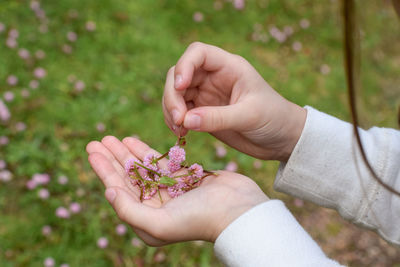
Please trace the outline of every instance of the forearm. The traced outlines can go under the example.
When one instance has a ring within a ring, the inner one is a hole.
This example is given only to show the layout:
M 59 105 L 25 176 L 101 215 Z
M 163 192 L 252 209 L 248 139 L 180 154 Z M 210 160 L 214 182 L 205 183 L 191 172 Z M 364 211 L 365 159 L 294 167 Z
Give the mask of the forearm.
M 359 149 L 356 145 L 353 135 L 352 125 L 308 107 L 308 112 L 306 123 L 302 134 L 287 163 L 282 163 L 278 172 L 275 184 L 277 190 L 311 201 L 317 204 L 338 210 L 343 217 L 355 223 L 375 230 L 388 241 L 400 245 L 400 230 L 397 226 L 400 222 L 400 199 L 381 187 L 369 172 L 361 158 Z M 360 130 L 363 145 L 369 161 L 378 175 L 390 186 L 398 190 L 400 189 L 400 132 L 391 129 L 373 128 L 368 131 Z

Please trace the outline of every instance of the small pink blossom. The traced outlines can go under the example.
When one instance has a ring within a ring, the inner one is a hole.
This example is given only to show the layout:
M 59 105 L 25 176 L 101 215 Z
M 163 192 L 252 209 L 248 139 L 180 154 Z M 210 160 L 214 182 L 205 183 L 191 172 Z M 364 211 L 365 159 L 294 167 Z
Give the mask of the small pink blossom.
M 8 144 L 9 142 L 9 138 L 6 136 L 0 136 L 0 146 L 4 146 Z M 0 104 L 0 115 L 1 113 L 1 102 Z M 1 119 L 1 114 L 0 117 Z
M 40 67 L 36 67 L 38 68 L 35 68 L 33 73 L 36 78 L 40 79 L 44 78 L 47 74 L 47 72 L 44 68 Z
M 7 38 L 6 42 L 6 46 L 12 49 L 17 47 L 18 45 L 17 41 L 15 39 L 11 38 Z
M 76 214 L 80 212 L 81 210 L 81 206 L 80 204 L 76 202 L 72 202 L 69 207 L 69 211 L 70 209 L 71 213 Z
M 61 206 L 56 209 L 56 216 L 60 218 L 66 219 L 70 217 L 70 213 L 69 210 L 64 207 Z
M 179 184 L 179 183 L 169 187 L 168 186 L 167 191 L 170 197 L 174 198 L 182 195 L 186 192 L 182 190 L 182 184 Z
M 260 169 L 262 166 L 262 161 L 258 160 L 254 160 L 253 165 L 254 168 L 256 169 Z
M 181 168 L 181 164 L 179 164 L 173 161 L 169 160 L 167 164 L 168 170 L 172 173 L 177 171 Z
M 132 238 L 131 243 L 133 247 L 139 248 L 143 247 L 143 242 L 139 239 L 137 237 L 133 237 L 135 238 Z
M 39 198 L 44 199 L 48 199 L 50 195 L 49 191 L 45 188 L 41 188 L 38 192 L 38 194 Z
M 105 237 L 100 237 L 97 241 L 97 246 L 102 249 L 106 248 L 108 245 L 108 239 Z
M 26 130 L 26 124 L 22 122 L 17 122 L 15 126 L 15 128 L 17 132 L 21 132 L 25 130 Z
M 193 20 L 196 22 L 202 22 L 204 19 L 204 17 L 203 13 L 199 12 L 195 12 L 193 15 Z
M 310 26 L 310 24 L 309 20 L 305 19 L 301 19 L 299 23 L 301 28 L 306 29 Z
M 226 156 L 227 152 L 227 151 L 223 145 L 217 144 L 215 147 L 216 151 L 216 155 L 218 158 L 222 158 Z
M 46 53 L 42 50 L 38 50 L 35 52 L 35 56 L 37 59 L 41 59 L 40 60 L 45 58 L 46 57 Z
M 100 122 L 101 123 L 97 123 L 96 127 L 97 131 L 102 133 L 103 132 L 107 129 L 106 128 L 105 124 Z
M 293 50 L 297 52 L 298 52 L 302 49 L 302 45 L 301 42 L 297 41 L 295 41 L 294 43 L 293 41 L 292 48 Z
M 64 176 L 66 175 L 62 175 L 58 177 L 58 182 L 60 185 L 64 185 L 68 183 L 68 177 Z
M 145 156 L 143 160 L 143 165 L 148 168 L 154 171 L 159 171 L 159 167 L 157 161 L 157 156 L 153 154 L 149 154 Z
M 9 110 L 3 101 L 0 98 L 0 121 L 1 121 L 5 122 L 9 120 L 11 116 L 11 114 Z
M 14 100 L 14 93 L 10 91 L 6 91 L 3 96 L 4 100 L 7 102 L 12 102 L 10 101 Z
M 27 49 L 23 48 L 22 48 L 18 50 L 18 54 L 20 58 L 24 59 L 28 59 L 30 57 L 30 53 Z
M 5 27 L 4 23 L 0 22 L 0 33 L 4 32 L 6 27 Z
M 160 251 L 156 253 L 154 257 L 154 262 L 159 263 L 163 262 L 163 260 L 164 262 L 166 258 L 166 254 L 162 251 Z
M 239 10 L 243 10 L 245 7 L 245 0 L 233 0 L 233 5 L 235 9 Z
M 329 66 L 330 65 L 324 64 L 322 66 L 321 64 L 320 70 L 321 74 L 326 75 L 330 73 L 331 69 Z
M 285 26 L 283 29 L 283 33 L 287 36 L 291 36 L 294 32 L 293 27 L 289 26 Z
M 71 42 L 75 42 L 77 39 L 77 34 L 75 32 L 69 31 L 67 34 L 67 39 Z
M 65 45 L 62 45 L 62 51 L 66 54 L 71 54 L 73 50 L 71 46 L 67 44 L 63 44 Z
M 5 161 L 4 160 L 0 160 L 0 170 L 5 169 L 7 165 Z
M 0 181 L 7 182 L 9 182 L 13 177 L 12 173 L 10 171 L 6 170 L 1 170 L 0 173 Z
M 32 180 L 35 181 L 36 184 L 40 185 L 44 185 L 49 183 L 50 182 L 50 178 L 49 174 L 43 173 L 37 173 L 32 176 Z
M 92 32 L 96 30 L 96 23 L 93 21 L 87 21 L 85 25 L 86 30 L 90 32 Z
M 188 168 L 189 172 L 189 173 L 193 173 L 192 175 L 193 177 L 199 179 L 197 178 L 201 178 L 204 174 L 203 171 L 203 167 L 200 165 L 196 163 L 192 165 Z
M 26 186 L 29 190 L 32 190 L 37 187 L 38 184 L 33 180 L 31 179 L 27 181 Z
M 116 230 L 117 235 L 118 235 L 122 236 L 126 234 L 127 230 L 127 227 L 123 224 L 118 224 L 116 227 L 115 232 Z
M 225 167 L 226 172 L 227 171 L 236 172 L 238 168 L 238 166 L 236 162 L 232 161 L 230 161 L 230 163 L 229 161 Z
M 19 31 L 16 29 L 11 29 L 8 34 L 9 37 L 15 39 L 17 39 L 19 36 Z
M 21 96 L 24 98 L 26 98 L 30 96 L 30 92 L 26 89 L 22 89 L 21 92 Z
M 29 87 L 32 89 L 37 89 L 39 86 L 39 81 L 35 80 L 31 80 L 29 83 Z
M 55 260 L 53 258 L 49 257 L 45 259 L 44 262 L 44 266 L 47 267 L 54 267 L 55 265 Z
M 49 236 L 51 234 L 52 230 L 51 226 L 47 225 L 46 225 L 44 226 L 43 226 L 41 230 L 42 234 L 43 235 L 45 236 Z
M 178 146 L 174 146 L 170 148 L 168 155 L 169 156 L 169 160 L 177 164 L 180 164 L 185 161 L 186 157 L 185 150 L 182 148 Z
M 74 87 L 77 92 L 79 92 L 83 91 L 85 87 L 85 83 L 83 81 L 79 80 L 75 82 Z
M 14 75 L 9 75 L 7 78 L 7 83 L 12 86 L 18 85 L 17 84 L 18 82 L 18 78 Z

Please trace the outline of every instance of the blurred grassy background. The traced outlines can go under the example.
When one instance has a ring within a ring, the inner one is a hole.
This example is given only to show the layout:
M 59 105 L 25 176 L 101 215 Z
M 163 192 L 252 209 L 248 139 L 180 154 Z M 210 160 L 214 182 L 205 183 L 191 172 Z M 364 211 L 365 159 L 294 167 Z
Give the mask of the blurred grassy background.
M 0 22 L 4 27 L 0 34 L 0 97 L 11 112 L 11 119 L 0 123 L 0 159 L 6 163 L 5 169 L 12 173 L 12 181 L 0 182 L 0 266 L 43 266 L 45 259 L 52 256 L 58 267 L 62 262 L 74 266 L 218 266 L 211 244 L 192 242 L 159 248 L 151 248 L 137 242 L 132 231 L 120 237 L 114 229 L 120 223 L 103 196 L 103 187 L 90 169 L 84 146 L 91 140 L 99 140 L 105 135 L 114 135 L 121 138 L 135 134 L 161 152 L 166 151 L 176 140 L 164 124 L 161 106 L 164 78 L 169 67 L 173 66 L 190 42 L 200 41 L 216 45 L 245 57 L 280 94 L 301 105 L 310 105 L 343 119 L 348 119 L 348 114 L 342 52 L 340 1 L 309 1 L 247 0 L 244 9 L 235 8 L 231 1 L 219 0 L 192 1 L 188 0 L 66 0 L 33 2 L 24 0 L 1 0 L 0 5 Z M 393 266 L 400 261 L 400 251 L 381 240 L 373 233 L 358 229 L 341 220 L 336 213 L 274 192 L 272 186 L 278 163 L 271 162 L 254 163 L 254 159 L 229 149 L 226 157 L 218 158 L 215 153 L 215 140 L 206 134 L 189 133 L 187 150 L 190 161 L 203 163 L 208 169 L 223 169 L 231 160 L 238 164 L 240 172 L 255 179 L 269 196 L 283 198 L 296 216 L 329 256 L 352 266 Z M 396 45 L 400 39 L 399 22 L 388 2 L 359 1 L 362 44 L 362 66 L 363 100 L 360 108 L 363 124 L 396 127 L 395 116 L 400 97 L 400 46 Z M 27 189 L 26 184 L 36 172 L 50 174 L 50 183 L 31 190 Z M 79 203 L 82 210 L 68 219 L 57 218 L 55 211 L 60 206 L 67 207 L 73 202 Z M 96 243 L 100 237 L 107 237 L 108 247 L 102 250 Z M 39 80 L 34 74 L 36 68 L 43 68 L 47 74 Z M 284 41 L 273 36 L 274 26 L 285 35 Z M 44 187 L 51 194 L 47 200 L 37 196 Z M 70 179 L 65 186 L 57 182 L 60 176 L 66 176 Z M 42 226 L 51 226 L 52 234 L 42 235 Z M 11 86 L 9 76 L 15 76 L 19 82 Z M 10 35 L 14 35 L 15 44 L 9 43 Z M 30 54 L 27 58 L 20 49 L 26 49 Z M 10 101 L 10 91 L 14 98 Z

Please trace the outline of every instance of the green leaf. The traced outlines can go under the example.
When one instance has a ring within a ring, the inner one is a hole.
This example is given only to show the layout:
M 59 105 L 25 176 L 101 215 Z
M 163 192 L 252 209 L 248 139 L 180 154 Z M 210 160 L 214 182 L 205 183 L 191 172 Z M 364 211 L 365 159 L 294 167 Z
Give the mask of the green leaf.
M 177 181 L 169 177 L 165 176 L 164 176 L 160 178 L 160 183 L 167 186 L 172 186 L 176 184 L 177 182 Z

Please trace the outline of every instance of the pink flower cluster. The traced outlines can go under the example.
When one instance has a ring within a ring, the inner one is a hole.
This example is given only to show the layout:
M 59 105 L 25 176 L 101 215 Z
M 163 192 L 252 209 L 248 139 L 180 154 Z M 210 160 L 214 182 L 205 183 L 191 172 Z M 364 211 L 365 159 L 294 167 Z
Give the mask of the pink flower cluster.
M 168 193 L 172 197 L 176 197 L 199 186 L 202 179 L 211 173 L 209 173 L 204 171 L 202 166 L 196 163 L 187 168 L 184 173 L 175 173 L 182 169 L 186 156 L 185 150 L 180 145 L 174 145 L 168 152 L 159 157 L 153 154 L 147 155 L 142 161 L 135 159 L 130 159 L 126 162 L 125 167 L 126 172 L 132 180 L 132 184 L 139 187 L 141 190 L 141 200 L 151 199 L 161 188 L 166 188 Z M 168 155 L 168 160 L 166 168 L 161 168 L 159 161 Z M 160 193 L 159 195 L 161 201 L 162 201 Z

